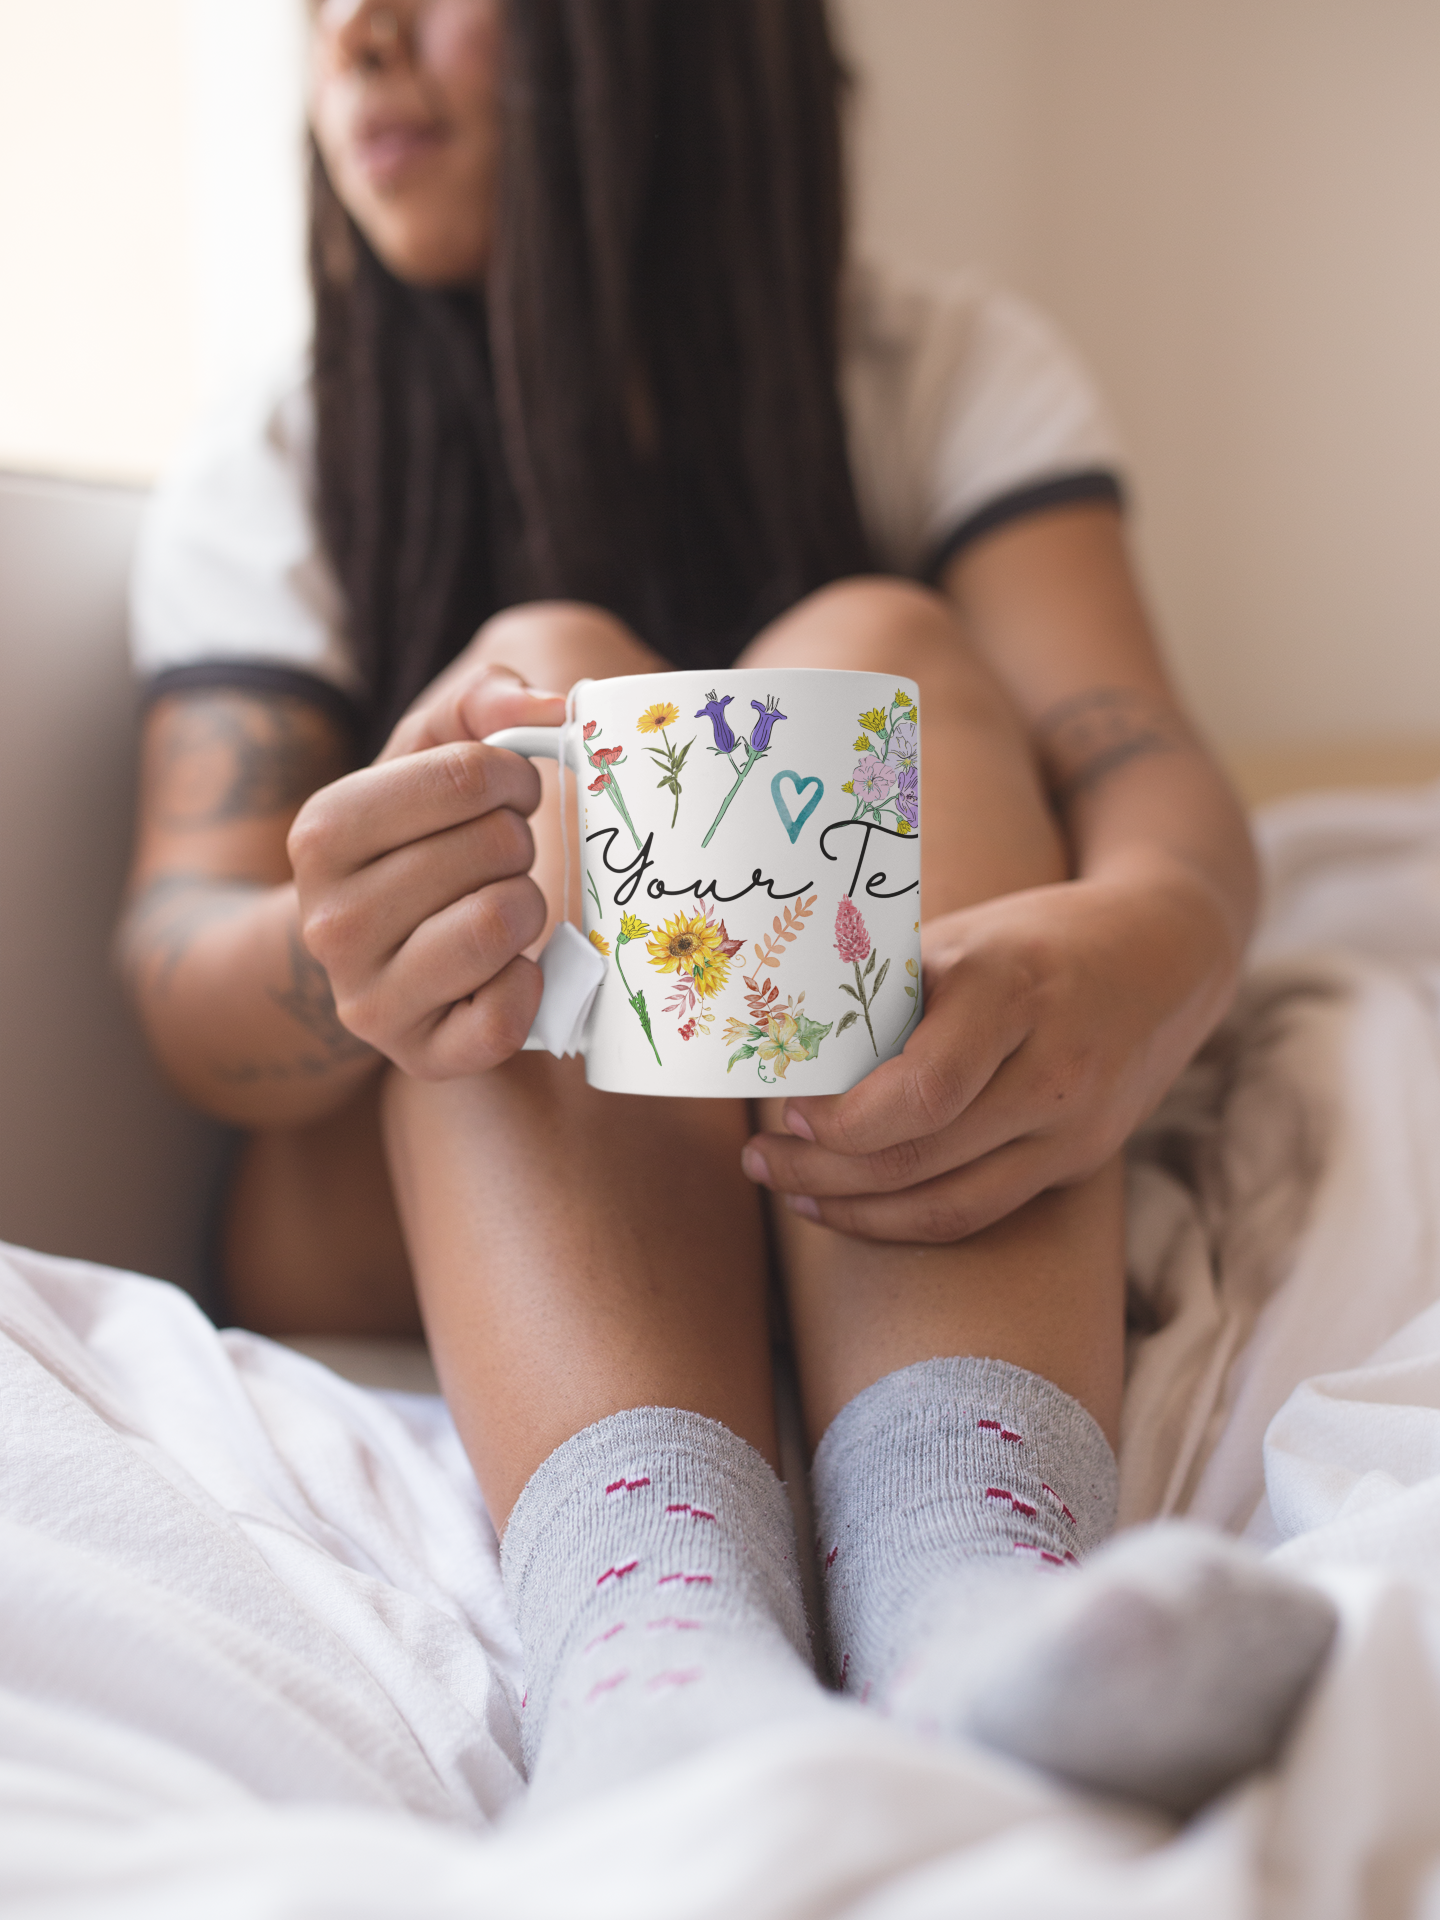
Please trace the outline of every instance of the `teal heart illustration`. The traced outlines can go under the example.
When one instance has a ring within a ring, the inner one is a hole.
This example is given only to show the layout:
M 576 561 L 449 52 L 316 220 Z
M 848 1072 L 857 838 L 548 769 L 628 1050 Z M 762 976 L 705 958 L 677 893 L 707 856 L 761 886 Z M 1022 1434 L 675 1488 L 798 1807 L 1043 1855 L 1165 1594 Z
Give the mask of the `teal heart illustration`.
M 776 773 L 771 783 L 772 798 L 783 825 L 792 844 L 796 841 L 801 830 L 823 797 L 824 783 L 818 776 L 801 777 L 795 772 L 787 770 Z M 781 782 L 792 782 L 797 800 L 808 788 L 814 790 L 795 816 L 792 815 L 781 790 Z

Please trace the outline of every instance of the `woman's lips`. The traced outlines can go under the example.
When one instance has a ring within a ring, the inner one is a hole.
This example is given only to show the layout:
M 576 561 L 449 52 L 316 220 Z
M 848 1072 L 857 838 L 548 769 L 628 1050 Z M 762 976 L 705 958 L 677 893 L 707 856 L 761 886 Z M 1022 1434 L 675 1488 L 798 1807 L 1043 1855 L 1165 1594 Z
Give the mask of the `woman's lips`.
M 409 171 L 435 154 L 444 143 L 445 131 L 436 124 L 395 122 L 362 128 L 357 134 L 353 149 L 357 164 L 373 186 L 381 189 L 398 184 Z

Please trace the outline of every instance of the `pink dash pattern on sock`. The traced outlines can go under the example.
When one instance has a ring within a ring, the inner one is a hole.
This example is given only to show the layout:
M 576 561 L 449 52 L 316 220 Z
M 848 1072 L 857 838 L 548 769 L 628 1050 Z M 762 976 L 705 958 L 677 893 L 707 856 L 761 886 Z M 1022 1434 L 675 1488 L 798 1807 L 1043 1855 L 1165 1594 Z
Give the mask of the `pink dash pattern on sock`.
M 597 1636 L 582 1649 L 583 1653 L 587 1654 L 625 1630 L 626 1622 L 619 1622 Z
M 1014 1512 L 1026 1518 L 1036 1518 L 1037 1510 L 1034 1505 L 1023 1500 L 1008 1489 L 993 1486 L 986 1489 L 985 1498 L 990 1500 L 1007 1502 Z
M 1041 1483 L 1043 1492 L 1053 1500 L 1066 1520 L 1072 1527 L 1078 1525 L 1072 1512 L 1052 1487 L 1047 1483 Z
M 639 1559 L 634 1559 L 629 1562 L 619 1566 L 612 1566 L 599 1576 L 595 1583 L 597 1587 L 603 1586 L 609 1579 L 621 1580 L 636 1569 L 639 1564 Z
M 594 1683 L 586 1697 L 586 1705 L 591 1704 L 599 1698 L 619 1687 L 629 1676 L 628 1670 L 622 1670 Z
M 1014 1444 L 1023 1444 L 1023 1437 L 1019 1432 L 1005 1427 L 998 1421 L 990 1419 L 978 1419 L 976 1423 L 977 1429 L 995 1432 L 1002 1441 Z
M 686 1585 L 697 1584 L 713 1584 L 713 1575 L 706 1573 L 690 1573 L 679 1571 L 661 1577 L 657 1582 L 658 1587 L 680 1581 Z
M 666 1506 L 665 1512 L 670 1515 L 688 1515 L 694 1520 L 704 1522 L 715 1522 L 716 1516 L 713 1512 L 695 1507 L 688 1503 L 677 1503 Z
M 607 1497 L 618 1492 L 628 1492 L 647 1487 L 652 1484 L 650 1477 L 644 1476 L 632 1480 L 628 1480 L 622 1477 L 606 1486 L 604 1491 Z
M 673 1615 L 647 1622 L 647 1630 L 659 1630 L 668 1629 L 680 1631 L 703 1630 L 702 1621 L 680 1618 Z
M 832 1568 L 838 1555 L 839 1547 L 838 1542 L 830 1551 L 826 1557 L 824 1565 L 827 1572 Z
M 848 1651 L 843 1655 L 842 1665 L 839 1678 L 839 1684 L 843 1687 L 847 1677 L 851 1657 Z
M 702 1678 L 702 1670 L 698 1668 L 671 1671 L 653 1676 L 646 1684 L 648 1690 L 656 1690 L 669 1686 L 679 1687 L 694 1683 Z
M 1013 1544 L 1014 1552 L 1018 1555 L 1033 1556 L 1045 1564 L 1056 1567 L 1067 1565 L 1075 1566 L 1079 1564 L 1073 1553 L 1067 1551 L 1062 1555 L 1041 1547 L 1035 1543 L 1016 1540 Z

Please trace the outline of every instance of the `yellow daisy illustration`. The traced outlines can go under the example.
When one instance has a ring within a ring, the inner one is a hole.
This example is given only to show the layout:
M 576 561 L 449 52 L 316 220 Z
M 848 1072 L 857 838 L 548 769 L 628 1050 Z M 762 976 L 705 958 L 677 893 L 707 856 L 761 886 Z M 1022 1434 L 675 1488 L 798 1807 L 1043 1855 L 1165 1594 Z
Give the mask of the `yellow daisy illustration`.
M 692 975 L 697 966 L 711 956 L 719 957 L 720 927 L 707 923 L 703 910 L 693 916 L 678 915 L 664 924 L 649 941 L 647 950 L 652 964 L 663 972 L 684 972 Z
M 910 823 L 900 814 L 897 818 L 895 831 L 902 836 L 908 835 L 911 831 Z
M 895 700 L 895 704 L 904 707 L 913 707 L 914 702 L 911 696 L 903 690 L 897 689 Z
M 610 945 L 601 934 L 597 928 L 589 933 L 588 938 L 591 944 L 603 955 L 608 956 L 611 951 Z
M 860 716 L 860 725 L 864 728 L 874 731 L 883 731 L 886 727 L 888 715 L 885 711 L 877 708 L 867 711 Z
M 679 710 L 674 704 L 666 702 L 654 703 L 642 713 L 637 722 L 637 730 L 643 734 L 654 734 L 677 722 L 680 717 Z
M 865 752 L 873 751 L 873 744 L 867 735 L 860 735 L 853 744 L 856 751 Z
M 629 913 L 622 915 L 620 938 L 624 943 L 648 938 L 650 928 L 639 916 Z

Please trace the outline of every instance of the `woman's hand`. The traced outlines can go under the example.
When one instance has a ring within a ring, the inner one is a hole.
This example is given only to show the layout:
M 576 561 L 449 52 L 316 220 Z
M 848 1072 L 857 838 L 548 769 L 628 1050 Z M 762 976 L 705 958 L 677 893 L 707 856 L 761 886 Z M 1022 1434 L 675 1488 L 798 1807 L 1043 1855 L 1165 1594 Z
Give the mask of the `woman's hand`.
M 475 665 L 462 656 L 401 720 L 375 764 L 321 789 L 300 810 L 288 837 L 306 949 L 325 967 L 343 1025 L 416 1078 L 441 1079 L 482 1071 L 515 1054 L 525 1039 L 541 998 L 540 968 L 523 952 L 544 930 L 547 903 L 529 873 L 535 851 L 527 819 L 541 800 L 540 776 L 525 758 L 480 744 L 484 736 L 510 726 L 561 724 L 564 699 L 528 687 L 507 669 Z
M 1081 1179 L 1101 1167 L 1156 1103 L 1208 1029 L 1233 977 L 1235 953 L 1204 886 L 1174 871 L 1117 879 L 1072 881 L 1002 897 L 927 925 L 923 933 L 925 1012 L 903 1055 L 883 1063 L 845 1095 L 788 1100 L 782 1115 L 789 1134 L 763 1133 L 745 1148 L 745 1171 L 783 1196 L 795 1212 L 849 1234 L 876 1240 L 943 1243 L 958 1240 L 1000 1219 L 1041 1190 Z

